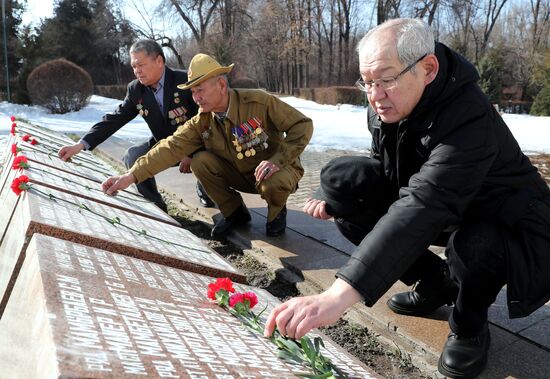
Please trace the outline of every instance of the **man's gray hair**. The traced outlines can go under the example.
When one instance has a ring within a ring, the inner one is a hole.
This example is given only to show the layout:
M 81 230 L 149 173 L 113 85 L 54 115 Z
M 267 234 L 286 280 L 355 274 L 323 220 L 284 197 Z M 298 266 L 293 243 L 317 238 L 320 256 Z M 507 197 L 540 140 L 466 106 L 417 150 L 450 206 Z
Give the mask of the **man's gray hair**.
M 434 54 L 435 46 L 434 36 L 430 26 L 420 19 L 404 18 L 399 18 L 386 21 L 372 29 L 361 39 L 357 46 L 357 51 L 360 59 L 369 52 L 364 50 L 368 41 L 374 34 L 385 29 L 392 29 L 394 36 L 398 57 L 402 64 L 408 65 L 412 63 L 423 55 L 428 54 Z
M 166 62 L 162 47 L 155 41 L 150 39 L 142 39 L 135 42 L 130 48 L 130 53 L 139 52 L 145 52 L 146 55 L 155 58 L 160 55 L 165 63 Z

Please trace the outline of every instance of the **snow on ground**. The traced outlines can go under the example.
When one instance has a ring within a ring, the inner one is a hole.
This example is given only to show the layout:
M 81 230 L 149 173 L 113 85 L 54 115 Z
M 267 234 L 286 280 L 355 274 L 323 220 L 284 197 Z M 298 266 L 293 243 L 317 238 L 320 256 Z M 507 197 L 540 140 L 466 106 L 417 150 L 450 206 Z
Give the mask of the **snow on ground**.
M 369 148 L 371 143 L 371 137 L 366 124 L 366 108 L 345 104 L 336 106 L 332 105 L 322 105 L 314 102 L 293 97 L 282 97 L 281 99 L 299 110 L 314 121 L 314 133 L 308 149 L 319 151 L 334 149 L 353 151 L 363 151 Z M 119 100 L 101 97 L 93 95 L 90 104 L 82 110 L 62 115 L 51 115 L 43 108 L 35 106 L 18 105 L 5 102 L 0 103 L 0 149 L 4 149 L 11 124 L 9 116 L 14 115 L 18 118 L 23 119 L 59 132 L 68 132 L 82 135 L 106 113 L 114 110 L 120 102 Z M 503 117 L 523 150 L 529 153 L 550 153 L 550 117 L 538 117 L 526 115 L 504 114 Z M 115 135 L 120 138 L 135 141 L 145 139 L 150 135 L 149 128 L 139 115 L 130 123 L 118 131 Z

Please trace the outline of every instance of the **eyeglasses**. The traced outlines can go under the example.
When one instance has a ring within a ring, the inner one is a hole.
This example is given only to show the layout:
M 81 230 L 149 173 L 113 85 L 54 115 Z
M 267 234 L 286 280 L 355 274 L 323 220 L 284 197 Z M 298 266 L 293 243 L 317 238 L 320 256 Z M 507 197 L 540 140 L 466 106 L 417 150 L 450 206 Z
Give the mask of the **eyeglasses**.
M 366 82 L 361 78 L 358 79 L 355 84 L 358 89 L 369 94 L 372 92 L 375 87 L 384 89 L 385 91 L 389 91 L 396 88 L 398 85 L 398 79 L 408 72 L 418 63 L 428 55 L 426 53 L 419 58 L 395 76 L 391 77 L 386 77 L 374 80 L 371 80 Z

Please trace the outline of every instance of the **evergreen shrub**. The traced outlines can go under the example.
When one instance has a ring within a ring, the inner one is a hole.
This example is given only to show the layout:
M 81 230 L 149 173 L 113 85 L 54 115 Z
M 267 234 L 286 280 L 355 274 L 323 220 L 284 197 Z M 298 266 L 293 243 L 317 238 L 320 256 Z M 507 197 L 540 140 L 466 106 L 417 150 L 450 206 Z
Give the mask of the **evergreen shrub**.
M 68 112 L 77 111 L 86 106 L 93 91 L 93 84 L 92 79 L 88 72 L 74 63 L 62 58 L 45 62 L 34 69 L 27 78 L 27 86 L 30 99 L 32 103 L 46 108 L 55 114 L 63 114 Z

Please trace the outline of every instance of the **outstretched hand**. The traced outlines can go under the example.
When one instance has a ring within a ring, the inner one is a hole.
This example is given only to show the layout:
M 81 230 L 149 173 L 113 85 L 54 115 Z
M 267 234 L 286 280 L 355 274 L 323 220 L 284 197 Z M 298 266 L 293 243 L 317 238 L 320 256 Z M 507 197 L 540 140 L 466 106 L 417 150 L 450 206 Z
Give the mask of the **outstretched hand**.
M 326 211 L 326 202 L 318 199 L 311 198 L 307 200 L 307 201 L 303 208 L 304 212 L 315 218 L 325 220 L 329 219 L 334 216 L 329 215 Z
M 119 190 L 124 190 L 132 184 L 136 182 L 134 175 L 130 173 L 125 174 L 120 176 L 112 176 L 108 178 L 101 184 L 103 192 L 107 194 L 107 195 L 111 195 L 115 196 Z
M 264 331 L 264 337 L 270 337 L 276 327 L 283 336 L 287 336 L 298 340 L 312 329 L 331 324 L 337 321 L 349 307 L 361 300 L 361 295 L 350 285 L 341 279 L 337 279 L 330 288 L 321 294 L 303 297 L 294 298 L 274 308 L 267 319 Z
M 75 155 L 79 153 L 84 149 L 84 145 L 80 142 L 72 145 L 67 145 L 60 148 L 58 152 L 58 156 L 61 160 L 65 161 L 69 161 L 73 155 Z

